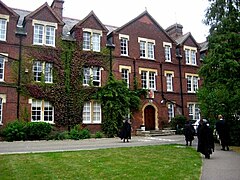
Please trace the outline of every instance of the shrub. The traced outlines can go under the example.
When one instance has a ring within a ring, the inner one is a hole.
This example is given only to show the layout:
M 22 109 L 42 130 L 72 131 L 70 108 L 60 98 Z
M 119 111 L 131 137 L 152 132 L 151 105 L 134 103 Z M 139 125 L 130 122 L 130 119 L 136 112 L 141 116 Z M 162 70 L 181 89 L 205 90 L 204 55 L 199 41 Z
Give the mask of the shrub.
M 26 135 L 28 140 L 38 140 L 45 139 L 50 133 L 52 129 L 51 125 L 49 123 L 41 122 L 28 122 L 26 126 Z
M 53 139 L 58 140 L 62 140 L 70 138 L 69 137 L 68 131 L 64 131 L 62 132 L 57 132 L 54 137 Z
M 82 129 L 81 130 L 80 125 L 76 125 L 70 130 L 69 137 L 71 139 L 77 140 L 81 139 L 85 139 L 90 138 L 90 133 L 88 129 Z
M 179 115 L 175 117 L 170 121 L 172 122 L 170 122 L 172 129 L 175 129 L 176 130 L 176 134 L 183 134 L 183 132 L 184 124 L 185 124 L 187 119 L 186 118 L 185 116 Z
M 102 138 L 103 137 L 103 133 L 99 131 L 95 133 L 94 137 L 97 138 Z
M 8 123 L 4 129 L 3 128 L 2 134 L 5 140 L 6 139 L 8 141 L 14 141 L 25 140 L 26 136 L 26 122 L 19 120 L 15 120 L 15 121 Z

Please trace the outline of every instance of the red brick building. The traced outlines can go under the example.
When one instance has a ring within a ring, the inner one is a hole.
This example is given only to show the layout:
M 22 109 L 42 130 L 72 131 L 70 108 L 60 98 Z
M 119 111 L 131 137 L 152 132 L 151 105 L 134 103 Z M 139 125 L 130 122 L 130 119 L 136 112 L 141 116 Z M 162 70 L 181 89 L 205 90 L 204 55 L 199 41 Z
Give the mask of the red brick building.
M 31 74 L 32 80 L 32 84 L 44 83 L 49 84 L 54 86 L 55 81 L 54 70 L 57 66 L 53 56 L 49 58 L 47 51 L 53 52 L 57 52 L 59 48 L 57 43 L 58 39 L 75 43 L 84 52 L 100 53 L 106 48 L 106 44 L 110 42 L 115 45 L 113 52 L 113 70 L 114 76 L 118 79 L 122 79 L 128 83 L 129 88 L 133 88 L 134 77 L 138 80 L 139 88 L 148 89 L 149 95 L 141 100 L 140 110 L 131 115 L 132 126 L 135 132 L 141 125 L 145 126 L 146 130 L 159 130 L 166 126 L 173 117 L 182 114 L 192 120 L 196 120 L 200 118 L 200 112 L 196 96 L 196 92 L 201 83 L 201 81 L 197 73 L 200 66 L 200 46 L 195 40 L 191 33 L 182 34 L 183 25 L 175 24 L 164 30 L 149 13 L 145 11 L 137 17 L 120 27 L 108 26 L 103 24 L 92 11 L 86 17 L 81 20 L 67 18 L 62 16 L 63 0 L 53 0 L 51 7 L 46 3 L 32 12 L 17 9 L 13 9 L 0 1 L 0 113 L 0 125 L 4 126 L 9 122 L 14 120 L 18 117 L 30 121 L 37 122 L 42 121 L 54 124 L 57 118 L 61 117 L 55 114 L 59 111 L 50 100 L 45 100 L 42 95 L 39 99 L 28 96 L 22 96 L 21 92 L 17 91 L 22 82 L 26 77 L 22 74 L 20 83 L 12 66 L 13 62 L 18 62 L 23 59 L 35 49 L 42 49 L 42 55 L 46 54 L 45 59 L 38 58 L 33 58 L 30 65 L 21 65 L 21 71 L 26 74 Z M 94 57 L 87 59 L 83 71 L 83 80 L 82 85 L 88 87 L 90 82 L 96 87 L 104 86 L 108 76 L 109 69 L 95 62 Z M 84 102 L 80 110 L 79 117 L 86 126 L 93 131 L 100 130 L 102 121 L 101 105 L 97 102 L 89 100 Z

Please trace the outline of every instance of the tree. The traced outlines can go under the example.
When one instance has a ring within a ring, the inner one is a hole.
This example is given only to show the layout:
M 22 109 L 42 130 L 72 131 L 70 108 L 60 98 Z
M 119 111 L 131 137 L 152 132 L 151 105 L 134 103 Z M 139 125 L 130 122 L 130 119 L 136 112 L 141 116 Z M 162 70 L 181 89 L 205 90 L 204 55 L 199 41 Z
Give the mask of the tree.
M 217 114 L 223 114 L 228 119 L 234 120 L 234 117 L 239 117 L 240 113 L 240 50 L 240 5 L 239 0 L 209 0 L 210 4 L 206 12 L 204 23 L 210 26 L 208 41 L 208 53 L 204 60 L 199 72 L 200 75 L 204 80 L 202 87 L 198 90 L 198 96 L 202 114 L 207 117 L 215 118 Z

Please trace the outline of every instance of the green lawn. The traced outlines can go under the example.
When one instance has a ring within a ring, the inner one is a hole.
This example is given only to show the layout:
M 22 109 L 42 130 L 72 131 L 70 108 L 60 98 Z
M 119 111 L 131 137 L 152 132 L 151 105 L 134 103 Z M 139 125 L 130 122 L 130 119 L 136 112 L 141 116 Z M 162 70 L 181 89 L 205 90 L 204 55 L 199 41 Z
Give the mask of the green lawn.
M 69 179 L 89 179 L 93 180 L 100 179 L 143 179 L 150 180 L 154 179 L 159 180 L 188 180 L 199 180 L 201 170 L 202 160 L 200 155 L 194 148 L 177 145 L 159 145 L 157 146 L 148 146 L 136 147 L 118 148 L 93 150 L 89 150 L 70 152 L 42 153 L 19 154 L 9 155 L 0 155 L 0 179 L 3 180 L 9 179 L 24 180 L 31 179 L 35 180 L 40 179 L 44 180 L 55 179 Z

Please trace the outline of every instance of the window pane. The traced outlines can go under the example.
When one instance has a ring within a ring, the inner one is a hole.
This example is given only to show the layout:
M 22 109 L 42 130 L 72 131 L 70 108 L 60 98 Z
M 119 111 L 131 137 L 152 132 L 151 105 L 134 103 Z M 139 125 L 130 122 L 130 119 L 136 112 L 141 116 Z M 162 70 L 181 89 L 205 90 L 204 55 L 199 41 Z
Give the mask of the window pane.
M 86 102 L 85 104 L 84 102 L 83 113 L 83 123 L 90 123 L 91 121 L 91 106 L 90 102 Z
M 152 43 L 148 43 L 148 58 L 153 59 L 154 59 L 154 44 Z
M 34 44 L 43 44 L 43 33 L 44 31 L 43 30 L 44 26 L 43 25 L 35 24 L 34 27 Z
M 146 71 L 142 71 L 141 73 L 141 77 L 142 87 L 143 89 L 147 89 L 147 72 Z
M 187 76 L 187 90 L 188 92 L 192 92 L 192 76 Z
M 154 89 L 155 91 L 155 73 L 153 72 L 149 72 L 149 89 Z
M 121 55 L 128 55 L 128 48 L 127 50 L 128 46 L 127 47 L 128 40 L 125 38 L 121 38 Z
M 172 91 L 173 89 L 172 78 L 172 74 L 168 73 L 166 77 L 167 81 L 167 91 Z
M 91 44 L 90 40 L 91 34 L 88 32 L 84 32 L 83 35 L 83 50 L 90 50 L 90 42 Z
M 83 85 L 89 85 L 90 79 L 90 68 L 88 67 L 84 67 L 83 72 L 84 77 L 83 80 Z
M 93 42 L 93 51 L 94 51 L 100 52 L 100 34 L 93 33 L 92 44 Z
M 41 115 L 42 105 L 42 101 L 38 100 L 32 100 L 32 111 L 31 109 L 32 115 L 32 119 L 31 117 L 32 121 L 41 121 Z
M 142 41 L 140 41 L 140 57 L 146 57 L 146 45 L 145 47 L 146 42 Z
M 0 17 L 0 40 L 5 41 L 6 39 L 7 26 L 7 22 L 6 19 L 1 19 Z
M 0 124 L 2 124 L 2 113 L 3 107 L 2 98 L 0 98 Z
M 168 104 L 168 113 L 169 121 L 171 121 L 174 116 L 174 105 L 172 104 Z
M 96 86 L 100 86 L 100 68 L 98 67 L 93 67 L 92 71 L 93 75 L 92 73 L 93 83 L 93 85 Z
M 127 69 L 122 69 L 121 73 L 122 75 L 122 80 L 126 82 L 128 87 L 129 87 L 129 70 Z
M 42 67 L 42 63 L 39 61 L 34 61 L 33 65 L 33 69 L 34 79 L 36 82 L 40 82 L 41 81 Z
M 0 81 L 3 81 L 4 79 L 4 58 L 0 56 Z
M 190 50 L 187 49 L 186 48 L 185 53 L 186 64 L 190 64 Z
M 45 82 L 50 83 L 54 82 L 53 81 L 53 75 L 52 70 L 53 64 L 51 63 L 45 63 Z
M 44 122 L 53 122 L 54 118 L 54 114 L 53 107 L 48 101 L 45 101 L 44 104 Z
M 196 65 L 196 52 L 192 50 L 191 53 L 191 58 L 192 62 L 190 62 L 194 65 Z
M 49 45 L 53 45 L 54 47 L 55 43 L 55 28 L 51 26 L 46 26 L 46 44 Z
M 101 123 L 101 107 L 100 103 L 96 102 L 93 102 L 93 123 Z
M 170 50 L 170 46 L 166 45 L 165 48 L 165 60 L 167 61 L 171 61 L 171 55 Z

